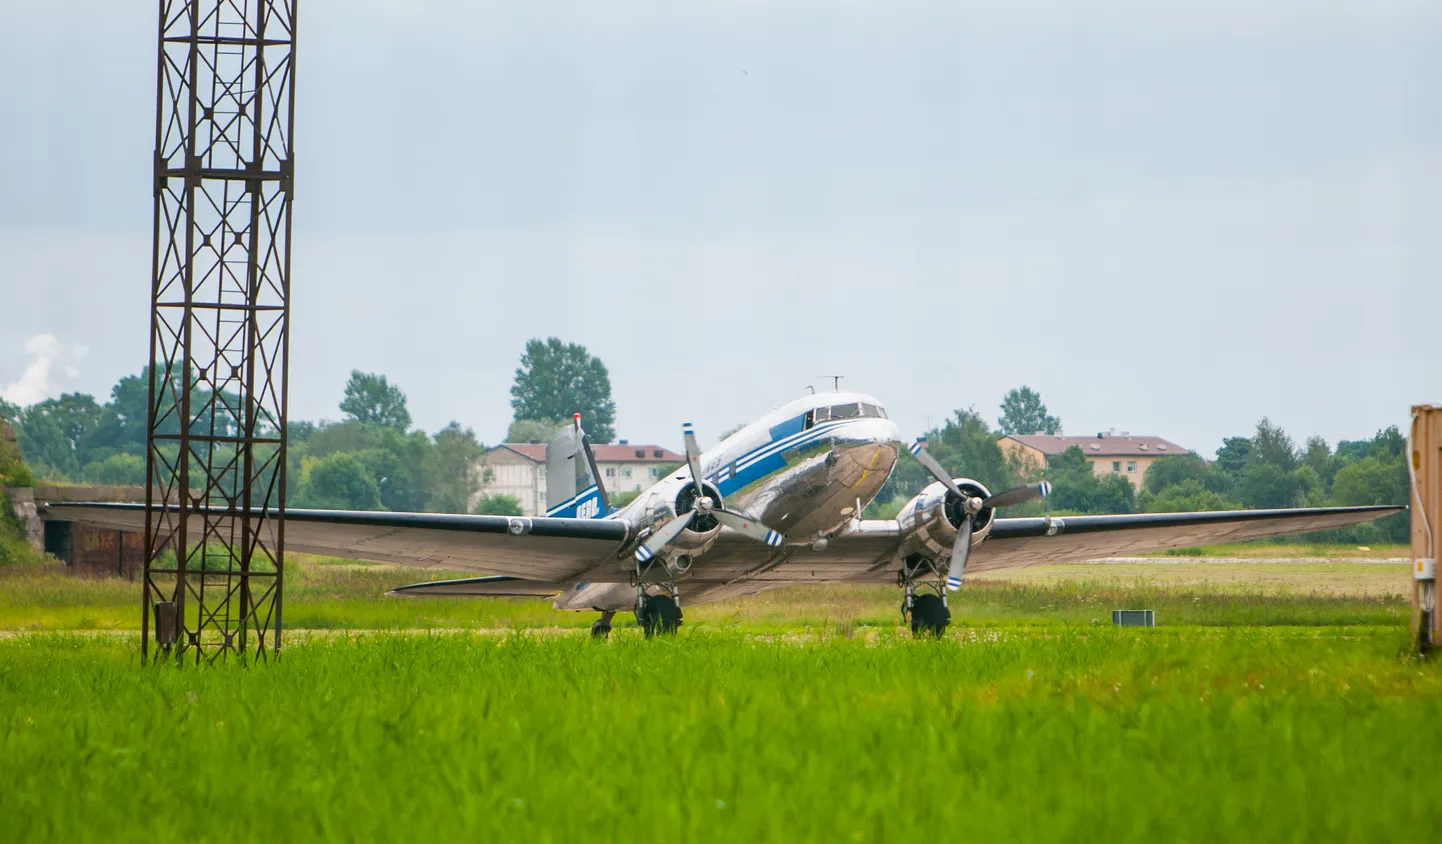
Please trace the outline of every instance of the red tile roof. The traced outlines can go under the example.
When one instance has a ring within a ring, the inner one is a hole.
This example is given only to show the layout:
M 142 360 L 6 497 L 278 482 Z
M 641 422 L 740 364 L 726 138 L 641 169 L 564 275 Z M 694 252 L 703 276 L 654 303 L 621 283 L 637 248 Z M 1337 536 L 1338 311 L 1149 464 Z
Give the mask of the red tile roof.
M 650 444 L 592 444 L 597 462 L 629 462 L 652 463 L 676 462 L 685 461 L 685 456 L 659 446 Z M 534 443 L 505 443 L 494 447 L 491 451 L 502 448 L 508 449 L 536 462 L 544 462 L 546 458 L 547 445 Z
M 1075 444 L 1088 456 L 1118 457 L 1123 456 L 1162 456 L 1170 454 L 1186 454 L 1189 450 L 1168 440 L 1154 436 L 1125 435 L 1109 433 L 1089 436 L 1017 435 L 1009 435 L 1002 438 L 1013 440 L 1041 451 L 1048 456 L 1058 455 Z

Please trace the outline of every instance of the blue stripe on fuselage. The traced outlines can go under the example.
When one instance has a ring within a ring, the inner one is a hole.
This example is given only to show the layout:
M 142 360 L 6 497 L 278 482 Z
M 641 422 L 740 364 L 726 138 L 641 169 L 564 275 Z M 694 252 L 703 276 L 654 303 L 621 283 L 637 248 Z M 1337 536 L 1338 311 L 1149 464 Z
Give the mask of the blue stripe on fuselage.
M 786 465 L 784 452 L 799 448 L 828 435 L 846 424 L 863 421 L 859 419 L 834 420 L 803 430 L 799 429 L 803 416 L 772 428 L 773 431 L 787 428 L 791 421 L 798 422 L 797 431 L 783 438 L 766 443 L 727 463 L 722 469 L 707 476 L 707 480 L 715 484 L 723 497 L 750 484 L 756 480 L 784 469 Z M 734 475 L 728 474 L 732 466 L 737 467 Z
M 805 416 L 804 414 L 773 426 L 769 430 L 771 441 L 773 443 L 801 432 L 804 428 Z

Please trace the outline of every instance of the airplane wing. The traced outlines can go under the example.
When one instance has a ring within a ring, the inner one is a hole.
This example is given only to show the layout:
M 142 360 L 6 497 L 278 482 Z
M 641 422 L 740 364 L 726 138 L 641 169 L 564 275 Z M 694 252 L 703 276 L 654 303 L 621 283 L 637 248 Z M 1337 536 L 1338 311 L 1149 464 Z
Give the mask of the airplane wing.
M 285 523 L 285 549 L 292 551 L 418 567 L 468 570 L 544 582 L 564 581 L 585 570 L 609 560 L 622 580 L 624 576 L 614 564 L 615 555 L 627 541 L 629 527 L 620 520 L 287 509 Z M 69 503 L 44 506 L 45 519 L 80 522 L 99 527 L 142 532 L 145 526 L 145 504 Z M 219 512 L 191 515 L 186 530 L 191 537 L 199 537 L 205 524 L 219 537 L 240 536 L 233 515 Z
M 969 559 L 968 573 L 1008 568 L 1142 554 L 1176 548 L 1240 541 L 1341 527 L 1380 518 L 1407 509 L 1398 505 L 1150 514 L 1103 515 L 1042 518 L 998 518 L 986 540 L 974 548 Z M 754 544 L 724 532 L 710 551 L 698 559 L 688 579 L 727 588 L 715 595 L 754 593 L 756 584 L 782 584 L 848 582 L 895 583 L 898 565 L 895 556 L 902 537 L 895 521 L 865 520 L 855 523 L 854 529 L 830 540 L 821 551 L 809 546 L 787 546 L 767 556 L 758 554 Z
M 615 557 L 627 543 L 629 528 L 620 520 L 456 515 L 289 509 L 286 516 L 286 548 L 293 551 L 419 567 L 471 570 L 492 576 L 455 581 L 448 593 L 459 595 L 550 595 L 569 582 L 622 582 L 627 576 Z M 997 519 L 988 537 L 971 554 L 968 572 L 1085 560 L 1321 530 L 1364 522 L 1405 510 L 1398 506 L 1353 507 Z M 723 530 L 712 548 L 699 557 L 686 579 L 705 601 L 741 596 L 788 584 L 856 582 L 894 583 L 897 569 L 896 553 L 902 538 L 895 520 L 862 520 L 824 546 L 789 545 L 769 550 L 734 532 Z M 144 530 L 144 504 L 48 504 L 45 518 L 134 531 Z M 231 515 L 209 513 L 204 518 L 222 535 L 229 535 Z M 203 517 L 194 514 L 188 529 L 198 536 Z M 441 594 L 432 585 L 427 594 Z

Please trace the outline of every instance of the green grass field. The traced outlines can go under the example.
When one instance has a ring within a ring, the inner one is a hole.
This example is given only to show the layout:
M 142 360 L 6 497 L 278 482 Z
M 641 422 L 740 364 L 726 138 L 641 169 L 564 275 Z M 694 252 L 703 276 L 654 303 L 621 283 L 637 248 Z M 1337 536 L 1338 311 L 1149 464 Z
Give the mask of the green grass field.
M 537 601 L 390 599 L 379 592 L 417 573 L 297 558 L 286 618 L 316 631 L 291 631 L 281 660 L 262 666 L 139 666 L 135 583 L 75 580 L 52 566 L 0 566 L 0 689 L 0 841 L 907 841 L 939 839 L 1017 841 L 1384 841 L 1442 821 L 1424 786 L 1442 747 L 1442 673 L 1406 654 L 1406 564 L 1321 562 L 1224 566 L 1195 562 L 1043 568 L 990 574 L 963 590 L 955 626 L 943 641 L 915 641 L 898 626 L 895 590 L 839 587 L 774 592 L 745 602 L 690 609 L 680 635 L 648 641 L 628 625 L 600 644 L 584 636 L 590 614 L 556 613 Z M 1116 606 L 1154 608 L 1159 628 L 1118 631 L 1107 623 Z
M 1249 625 L 1401 625 L 1409 615 L 1407 564 L 1340 562 L 1209 564 L 1188 558 L 1128 565 L 1103 564 L 1037 567 L 979 574 L 951 601 L 957 623 L 975 627 L 1026 625 L 1084 626 L 1109 621 L 1111 608 L 1146 607 L 1156 610 L 1160 624 Z M 288 567 L 286 616 L 288 628 L 325 630 L 586 628 L 594 614 L 555 611 L 544 601 L 392 598 L 384 591 L 404 583 L 464 575 L 460 573 L 432 572 L 293 555 Z M 86 579 L 69 576 L 59 563 L 0 566 L 0 631 L 139 630 L 139 585 L 119 579 Z M 893 630 L 899 622 L 900 593 L 893 587 L 827 587 L 776 590 L 741 601 L 687 608 L 686 625 L 718 629 L 744 629 L 752 632 Z

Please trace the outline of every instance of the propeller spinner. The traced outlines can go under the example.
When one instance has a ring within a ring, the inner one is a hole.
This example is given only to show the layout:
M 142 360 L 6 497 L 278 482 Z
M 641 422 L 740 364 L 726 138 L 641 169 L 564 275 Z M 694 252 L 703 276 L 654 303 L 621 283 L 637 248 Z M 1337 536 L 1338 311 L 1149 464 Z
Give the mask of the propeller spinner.
M 970 550 L 976 515 L 984 510 L 1015 505 L 1046 496 L 1050 493 L 1051 485 L 1046 481 L 1010 489 L 985 498 L 968 495 L 959 488 L 949 473 L 927 452 L 925 439 L 919 439 L 908 449 L 918 463 L 962 502 L 963 516 L 952 551 L 946 585 L 947 591 L 956 591 L 960 588 Z
M 784 541 L 784 536 L 743 514 L 728 510 L 709 495 L 703 486 L 698 446 L 692 423 L 687 419 L 682 426 L 687 461 L 695 491 L 691 509 L 684 514 L 680 514 L 656 530 L 635 551 L 636 560 L 644 564 L 663 551 L 697 518 L 708 516 L 741 534 L 772 547 L 780 546 Z

